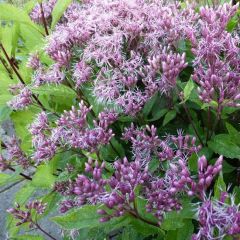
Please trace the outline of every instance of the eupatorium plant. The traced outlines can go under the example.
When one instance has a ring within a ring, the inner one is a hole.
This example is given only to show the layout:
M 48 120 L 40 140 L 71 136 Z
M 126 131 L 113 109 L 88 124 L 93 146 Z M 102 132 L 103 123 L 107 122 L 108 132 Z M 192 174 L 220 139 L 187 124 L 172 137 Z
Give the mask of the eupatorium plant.
M 217 239 L 238 239 L 240 235 L 240 176 L 239 172 L 240 146 L 239 142 L 240 68 L 239 4 L 227 3 L 204 6 L 180 2 L 157 0 L 103 0 L 67 1 L 48 0 L 32 5 L 27 3 L 22 11 L 9 4 L 0 4 L 1 32 L 5 33 L 0 39 L 0 76 L 3 80 L 3 90 L 0 89 L 0 122 L 3 128 L 0 132 L 1 140 L 0 167 L 0 185 L 14 184 L 0 190 L 1 194 L 22 181 L 23 187 L 16 195 L 14 207 L 7 210 L 10 218 L 7 231 L 11 239 L 31 239 L 38 236 L 27 234 L 26 227 L 40 232 L 50 239 L 172 239 L 212 240 Z M 52 215 L 49 219 L 62 229 L 62 236 L 56 236 L 41 225 L 41 219 Z M 11 131 L 5 127 L 7 123 L 13 125 Z

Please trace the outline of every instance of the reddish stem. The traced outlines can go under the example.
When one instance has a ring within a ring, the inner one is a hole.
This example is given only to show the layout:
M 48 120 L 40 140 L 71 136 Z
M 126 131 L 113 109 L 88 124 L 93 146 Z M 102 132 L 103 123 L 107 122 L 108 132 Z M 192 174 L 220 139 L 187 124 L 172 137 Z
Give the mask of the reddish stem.
M 50 35 L 49 34 L 47 27 L 47 23 L 44 15 L 43 7 L 42 3 L 40 3 L 41 15 L 42 20 L 44 27 L 46 35 Z

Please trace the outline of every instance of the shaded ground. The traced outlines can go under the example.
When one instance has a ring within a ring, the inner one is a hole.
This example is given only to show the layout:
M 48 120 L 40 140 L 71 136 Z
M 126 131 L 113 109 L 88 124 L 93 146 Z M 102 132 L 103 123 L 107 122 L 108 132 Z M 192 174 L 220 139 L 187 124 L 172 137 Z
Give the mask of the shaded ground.
M 6 225 L 6 218 L 7 214 L 6 210 L 14 205 L 14 197 L 15 195 L 19 190 L 24 183 L 25 182 L 22 182 L 12 187 L 8 190 L 1 193 L 1 190 L 5 189 L 8 186 L 1 186 L 0 189 L 0 240 L 8 240 L 7 236 Z M 61 240 L 61 233 L 59 228 L 55 224 L 43 219 L 42 223 L 41 221 L 41 226 L 58 240 Z M 4 138 L 4 134 L 10 136 L 14 134 L 14 130 L 12 124 L 8 121 L 3 123 L 0 127 L 0 139 Z M 50 239 L 45 236 L 44 236 L 46 240 L 47 240 Z

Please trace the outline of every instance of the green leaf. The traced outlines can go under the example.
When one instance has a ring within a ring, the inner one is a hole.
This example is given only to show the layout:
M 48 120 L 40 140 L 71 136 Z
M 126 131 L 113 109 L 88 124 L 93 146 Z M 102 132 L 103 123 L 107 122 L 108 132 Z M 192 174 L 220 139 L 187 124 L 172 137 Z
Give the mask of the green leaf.
M 184 225 L 182 228 L 177 231 L 177 236 L 176 240 L 182 240 L 191 239 L 191 237 L 194 231 L 194 227 L 192 221 L 193 220 L 185 220 L 183 221 Z
M 120 155 L 120 157 L 124 157 L 125 155 L 125 151 L 123 147 L 116 138 L 113 137 L 111 140 L 111 147 L 114 151 L 115 153 Z
M 76 93 L 70 88 L 62 84 L 58 85 L 50 84 L 46 85 L 42 85 L 38 87 L 35 87 L 31 88 L 32 92 L 41 95 L 48 95 L 64 97 L 66 96 L 75 98 L 74 97 L 76 96 Z
M 184 102 L 186 102 L 189 98 L 193 89 L 194 89 L 194 83 L 191 78 L 187 83 L 183 91 L 184 93 Z
M 100 217 L 97 213 L 98 206 L 94 206 L 86 205 L 82 207 L 72 211 L 64 215 L 51 218 L 51 220 L 59 225 L 64 229 L 69 229 L 69 230 L 73 229 L 77 229 L 77 230 L 85 228 L 93 228 L 98 226 L 102 223 L 99 222 Z
M 155 111 L 152 115 L 154 116 L 152 118 L 147 121 L 157 121 L 158 120 L 165 115 L 168 111 L 168 109 L 160 109 L 159 107 L 159 111 Z
M 47 215 L 51 212 L 55 211 L 58 207 L 58 204 L 57 204 L 61 197 L 58 193 L 54 192 L 50 192 L 50 193 L 40 198 L 43 203 L 47 203 L 47 205 L 44 212 L 41 216 L 38 216 L 38 220 L 41 217 L 43 217 Z
M 158 93 L 155 94 L 148 100 L 144 106 L 143 111 L 144 116 L 148 116 L 148 115 L 151 111 L 154 105 L 154 104 L 156 101 L 158 97 Z
M 32 187 L 32 183 L 27 182 L 27 184 L 26 184 L 22 187 L 20 189 L 16 194 L 15 196 L 15 200 L 14 201 L 21 205 L 25 204 L 35 191 L 36 189 L 33 185 Z
M 172 230 L 168 231 L 166 236 L 165 240 L 182 240 L 191 239 L 191 235 L 193 234 L 194 228 L 194 227 L 191 220 L 184 220 L 183 222 L 184 226 L 174 231 Z
M 20 29 L 20 25 L 19 23 L 15 23 L 12 30 L 13 31 L 12 34 L 12 48 L 11 52 L 12 54 L 10 55 L 15 56 L 15 54 L 18 44 Z
M 216 135 L 213 140 L 208 142 L 208 145 L 214 152 L 229 158 L 235 158 L 240 159 L 240 147 L 238 147 L 231 136 L 227 134 L 218 134 L 220 135 Z
M 239 132 L 236 130 L 238 129 L 236 129 L 230 124 L 226 122 L 226 127 L 230 135 L 232 135 L 239 134 L 240 136 Z
M 14 127 L 18 137 L 22 140 L 21 146 L 24 151 L 28 150 L 32 147 L 31 136 L 28 130 L 29 124 L 34 121 L 35 115 L 35 114 L 39 112 L 39 110 L 38 108 L 30 107 L 26 110 L 19 111 L 15 112 L 12 112 L 11 117 L 12 120 L 14 124 Z
M 13 240 L 43 240 L 46 239 L 42 236 L 38 236 L 40 235 L 36 236 L 38 235 L 21 235 L 16 237 L 10 238 Z
M 225 192 L 226 190 L 226 185 L 224 181 L 222 172 L 221 172 L 218 177 L 216 183 L 215 181 L 214 190 L 214 198 L 218 199 L 220 198 L 221 192 Z
M 11 174 L 0 173 L 0 186 L 1 186 L 12 183 L 13 182 L 19 181 L 21 178 L 18 174 L 17 170 L 15 173 L 14 171 L 14 173 L 10 175 Z
M 228 23 L 226 28 L 228 32 L 232 32 L 237 26 L 239 22 L 239 17 L 237 15 L 237 14 L 234 16 L 233 17 Z M 240 12 L 239 10 L 238 13 Z
M 32 182 L 33 186 L 44 188 L 50 188 L 52 187 L 54 183 L 56 178 L 53 174 L 54 172 L 54 168 L 51 161 L 49 164 L 42 165 L 38 167 L 36 172 L 33 178 Z
M 147 224 L 141 220 L 136 218 L 130 217 L 131 219 L 130 225 L 139 233 L 145 236 L 148 236 L 158 234 L 162 234 L 163 231 L 162 231 L 160 227 L 152 226 L 154 225 Z
M 140 237 L 138 233 L 139 232 L 136 232 L 133 228 L 129 227 L 125 227 L 127 228 L 124 228 L 122 233 L 121 235 L 121 239 L 119 236 L 118 240 L 139 240 L 144 239 Z
M 237 186 L 235 186 L 233 190 L 233 194 L 235 195 L 235 204 L 240 204 L 240 188 Z
M 163 125 L 164 126 L 176 117 L 176 111 L 174 110 L 169 111 L 167 114 L 166 114 L 164 118 Z
M 6 106 L 6 103 L 12 99 L 13 97 L 13 96 L 9 94 L 6 94 L 2 95 L 1 93 L 0 98 L 0 107 L 2 105 Z
M 148 168 L 151 173 L 152 173 L 157 170 L 160 164 L 160 162 L 158 158 L 153 158 L 149 163 L 149 164 Z
M 181 211 L 177 212 L 178 211 L 173 211 L 166 213 L 165 217 L 161 225 L 161 228 L 167 231 L 171 230 L 175 230 L 183 227 L 184 225 L 184 221 L 188 219 L 193 219 L 195 214 L 192 204 L 189 198 L 185 198 L 185 200 L 183 200 L 182 205 L 183 207 Z
M 140 197 L 137 197 L 135 201 L 135 202 L 139 215 L 143 218 L 157 224 L 158 221 L 156 217 L 152 214 L 147 212 L 146 209 L 147 200 Z
M 7 120 L 12 112 L 12 109 L 7 106 L 0 106 L 0 122 Z
M 71 4 L 72 0 L 58 0 L 53 9 L 52 14 L 52 19 L 51 28 L 53 29 L 63 14 L 64 12 L 70 4 Z
M 161 226 L 162 229 L 167 231 L 171 230 L 175 230 L 179 228 L 182 228 L 184 225 L 183 220 L 180 214 L 181 213 L 177 213 L 174 211 L 175 212 L 171 212 L 171 214 L 167 213 L 165 218 L 162 223 Z
M 226 122 L 226 127 L 230 136 L 231 136 L 233 142 L 239 146 L 240 146 L 240 140 L 239 142 L 240 136 L 240 134 L 237 129 L 236 129 L 230 124 Z
M 27 28 L 25 25 L 21 24 L 20 27 L 20 34 L 22 38 L 24 43 L 24 48 L 25 46 L 28 51 L 35 51 L 39 49 L 43 46 L 44 39 L 42 35 L 38 32 L 33 33 L 31 28 Z
M 40 28 L 35 24 L 33 23 L 27 13 L 26 13 L 20 8 L 15 7 L 14 5 L 10 4 L 1 3 L 0 6 L 0 18 L 1 20 L 12 21 L 20 23 L 26 24 L 33 29 L 39 32 L 41 32 Z

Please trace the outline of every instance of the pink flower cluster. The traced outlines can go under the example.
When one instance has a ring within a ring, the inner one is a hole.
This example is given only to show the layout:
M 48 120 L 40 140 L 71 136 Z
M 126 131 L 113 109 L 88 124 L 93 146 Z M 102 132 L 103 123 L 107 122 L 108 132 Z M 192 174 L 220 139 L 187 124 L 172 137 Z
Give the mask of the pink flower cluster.
M 192 51 L 196 57 L 194 64 L 194 71 L 193 78 L 199 86 L 200 99 L 205 103 L 209 103 L 213 101 L 218 105 L 218 111 L 222 111 L 223 107 L 226 106 L 239 107 L 240 91 L 240 78 L 239 74 L 240 68 L 240 50 L 239 46 L 240 40 L 239 35 L 227 32 L 226 27 L 230 19 L 236 12 L 238 8 L 238 4 L 234 6 L 228 4 L 224 4 L 215 9 L 206 7 L 201 7 L 199 15 L 200 15 L 198 22 L 200 31 L 196 33 L 193 41 L 192 42 Z
M 24 169 L 28 168 L 31 164 L 31 162 L 27 155 L 25 154 L 21 148 L 20 141 L 14 135 L 13 137 L 9 137 L 5 143 L 6 147 L 6 153 L 4 157 L 1 154 L 0 159 L 0 161 L 1 169 L 4 170 L 15 165 L 18 165 L 24 168 Z
M 14 89 L 19 91 L 19 93 L 12 98 L 8 103 L 8 106 L 15 110 L 21 110 L 26 108 L 33 103 L 32 94 L 31 90 L 27 87 L 25 87 L 22 85 L 18 85 L 19 89 Z
M 11 208 L 6 211 L 11 214 L 20 221 L 15 225 L 17 226 L 21 225 L 25 223 L 28 223 L 30 228 L 34 228 L 34 227 L 36 224 L 33 218 L 34 218 L 34 214 L 33 210 L 35 210 L 38 215 L 42 215 L 44 213 L 46 206 L 46 204 L 44 204 L 40 201 L 36 200 L 30 202 L 25 205 L 25 209 L 22 209 L 19 204 L 18 205 L 17 203 L 15 208 Z
M 40 4 L 37 4 L 32 10 L 30 14 L 30 17 L 34 22 L 43 24 L 42 12 L 44 14 L 44 18 L 48 21 L 50 21 L 51 17 L 52 11 L 57 1 L 58 0 L 46 0 L 48 1 L 43 1 L 42 6 L 42 10 Z
M 70 111 L 65 111 L 59 118 L 56 122 L 56 126 L 52 126 L 51 122 L 49 122 L 47 114 L 44 112 L 40 113 L 32 124 L 29 128 L 29 130 L 32 135 L 32 142 L 35 149 L 34 153 L 32 157 L 34 161 L 38 164 L 42 161 L 51 159 L 56 153 L 58 148 L 68 149 L 72 148 L 84 150 L 92 152 L 97 152 L 100 146 L 103 145 L 108 144 L 110 140 L 114 135 L 112 131 L 109 127 L 117 118 L 117 114 L 112 111 L 104 112 L 99 113 L 98 120 L 93 120 L 93 126 L 95 127 L 90 127 L 87 121 L 87 114 L 91 111 L 91 107 L 86 107 L 83 102 L 79 102 L 79 109 L 75 109 L 74 105 Z
M 95 79 L 93 87 L 93 92 L 99 102 L 110 103 L 121 109 L 127 114 L 134 115 L 141 110 L 146 101 L 157 91 L 168 93 L 171 89 L 175 87 L 178 74 L 186 67 L 185 54 L 181 55 L 174 52 L 175 46 L 179 39 L 188 37 L 190 29 L 195 21 L 197 16 L 192 8 L 190 7 L 182 11 L 180 5 L 174 4 L 165 5 L 160 2 L 154 1 L 148 3 L 145 1 L 96 1 L 88 1 L 81 5 L 76 3 L 70 5 L 63 18 L 64 24 L 59 24 L 54 31 L 49 37 L 46 50 L 50 57 L 60 66 L 71 70 L 71 65 L 73 65 L 73 80 L 77 89 L 85 82 L 90 80 L 93 73 L 91 70 L 94 65 L 95 73 Z
M 210 240 L 217 239 L 222 240 L 225 236 L 230 235 L 235 235 L 240 234 L 240 212 L 239 205 L 236 205 L 234 196 L 229 194 L 225 192 L 222 192 L 220 198 L 211 200 L 210 198 L 205 197 L 204 201 L 198 208 L 198 220 L 200 224 L 200 228 L 197 234 L 193 235 L 192 240 Z
M 123 134 L 123 139 L 131 142 L 132 146 L 132 150 L 135 160 L 140 161 L 144 165 L 148 164 L 151 159 L 156 158 L 160 161 L 170 160 L 174 159 L 178 159 L 180 157 L 185 158 L 192 155 L 193 153 L 197 153 L 201 148 L 201 146 L 195 146 L 196 138 L 188 135 L 184 136 L 181 131 L 178 132 L 178 136 L 169 135 L 163 140 L 158 137 L 157 132 L 157 128 L 154 126 L 146 126 L 146 128 L 139 129 L 134 127 L 133 123 L 130 127 L 125 129 L 125 131 Z
M 106 221 L 113 217 L 117 217 L 121 216 L 127 212 L 134 212 L 134 202 L 136 199 L 135 191 L 138 186 L 141 186 L 140 196 L 147 199 L 146 210 L 155 215 L 160 224 L 163 219 L 164 213 L 169 211 L 181 209 L 181 200 L 180 195 L 185 194 L 189 196 L 195 196 L 203 200 L 206 191 L 213 181 L 215 176 L 221 171 L 223 159 L 221 155 L 214 165 L 209 165 L 204 155 L 198 158 L 198 176 L 193 176 L 189 168 L 188 158 L 200 148 L 194 145 L 195 140 L 189 136 L 184 136 L 179 132 L 179 136 L 168 136 L 166 141 L 160 140 L 156 134 L 156 129 L 153 127 L 146 127 L 150 134 L 145 129 L 141 130 L 140 129 L 134 130 L 132 125 L 132 128 L 126 130 L 124 136 L 132 141 L 134 151 L 144 152 L 143 153 L 134 155 L 134 161 L 128 161 L 126 157 L 121 161 L 114 162 L 114 171 L 112 176 L 108 179 L 104 179 L 102 174 L 106 169 L 104 164 L 94 163 L 91 159 L 86 163 L 85 172 L 90 172 L 93 178 L 90 178 L 85 175 L 80 175 L 73 181 L 58 183 L 54 188 L 64 196 L 70 196 L 67 200 L 62 203 L 61 211 L 65 212 L 73 207 L 88 203 L 94 204 L 103 203 L 109 211 L 99 209 L 99 213 L 103 216 L 100 221 Z M 159 158 L 158 170 L 149 171 L 150 160 L 154 158 L 152 154 L 160 155 L 161 157 L 165 156 L 165 159 Z M 161 164 L 163 160 L 167 160 L 168 168 L 164 169 Z M 164 176 L 159 176 L 158 171 L 162 171 Z

